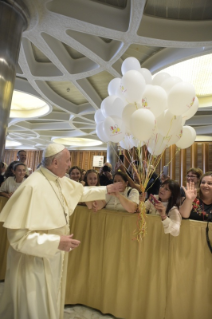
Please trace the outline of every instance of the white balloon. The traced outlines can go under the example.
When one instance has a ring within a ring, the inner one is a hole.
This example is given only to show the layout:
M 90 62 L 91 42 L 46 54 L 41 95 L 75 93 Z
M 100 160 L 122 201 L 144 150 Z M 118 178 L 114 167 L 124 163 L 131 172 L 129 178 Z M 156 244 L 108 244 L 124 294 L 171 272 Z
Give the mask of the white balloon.
M 142 105 L 143 107 L 149 109 L 157 118 L 167 107 L 167 94 L 165 90 L 162 87 L 154 85 L 146 85 L 146 87 L 143 94 L 142 101 Z
M 138 148 L 143 146 L 144 144 L 144 143 L 137 139 L 132 135 L 130 135 L 129 138 L 130 144 L 132 149 L 132 147 L 134 147 Z
M 181 138 L 183 129 L 182 126 L 178 128 L 177 128 L 173 134 L 168 136 L 168 134 L 165 138 L 167 142 L 168 146 L 170 146 L 177 143 L 179 140 Z
M 105 118 L 102 113 L 101 109 L 100 109 L 96 111 L 94 117 L 96 123 L 103 122 Z
M 108 96 L 102 101 L 101 106 L 101 111 L 105 118 L 108 117 L 108 116 L 121 118 L 124 107 L 126 103 L 121 99 L 115 96 Z
M 137 59 L 133 57 L 128 57 L 130 58 L 126 58 L 123 62 L 121 68 L 122 75 L 123 75 L 127 72 L 131 70 L 139 70 L 140 68 L 140 63 Z
M 183 80 L 178 77 L 170 77 L 166 78 L 163 82 L 162 80 L 161 86 L 168 94 L 169 92 L 173 86 L 180 82 L 183 82 L 181 81 Z
M 122 139 L 119 143 L 122 148 L 126 150 L 130 150 L 132 148 L 129 137 L 128 135 L 125 135 L 123 139 L 123 141 Z
M 168 146 L 165 139 L 162 135 L 158 133 L 159 134 L 154 134 L 149 140 L 147 144 L 147 148 L 150 154 L 157 156 L 161 154 L 167 147 Z
M 122 97 L 125 98 L 128 103 L 141 102 L 142 95 L 146 85 L 144 77 L 139 72 L 135 70 L 131 70 L 124 74 L 123 78 L 122 76 L 121 87 Z
M 168 109 L 175 115 L 180 115 L 184 113 L 194 104 L 195 96 L 195 90 L 193 85 L 189 83 L 185 82 L 180 82 L 173 86 L 168 95 Z
M 199 106 L 199 102 L 197 97 L 195 97 L 193 105 L 191 105 L 191 107 L 182 115 L 183 119 L 184 122 L 194 116 L 197 111 Z
M 111 141 L 117 143 L 121 141 L 124 137 L 125 133 L 125 127 L 121 119 L 117 118 L 114 118 L 108 117 L 104 120 L 103 125 L 103 129 L 109 141 Z
M 141 73 L 145 80 L 146 84 L 152 84 L 152 75 L 150 71 L 148 69 L 144 68 L 140 68 L 138 71 Z
M 121 78 L 115 78 L 109 82 L 108 89 L 108 93 L 110 96 L 115 95 L 117 95 L 117 93 L 120 87 L 121 83 Z
M 108 142 L 109 140 L 106 135 L 103 129 L 103 123 L 101 122 L 99 123 L 97 123 L 96 129 L 96 133 L 100 140 L 102 140 L 104 142 Z
M 126 105 L 123 111 L 122 116 L 123 123 L 125 124 L 126 131 L 130 133 L 131 129 L 130 128 L 130 118 L 133 113 L 134 112 L 139 108 L 141 108 L 141 106 L 137 106 L 134 104 L 130 104 Z
M 152 135 L 155 123 L 155 117 L 152 112 L 148 110 L 143 108 L 144 109 L 139 109 L 137 110 L 131 115 L 130 122 L 131 131 L 134 137 L 139 140 L 142 141 L 148 140 L 150 137 Z
M 184 149 L 190 147 L 194 142 L 196 138 L 196 132 L 194 128 L 189 126 L 184 126 L 183 129 L 182 135 L 178 142 L 177 141 L 176 146 L 182 149 Z
M 166 79 L 170 77 L 170 76 L 169 74 L 165 72 L 161 72 L 161 73 L 156 74 L 153 79 L 152 82 L 153 85 L 159 85 Z
M 182 116 L 176 116 L 172 114 L 169 110 L 165 110 L 156 120 L 156 131 L 166 137 L 172 136 L 177 130 L 178 133 L 178 129 L 182 129 Z

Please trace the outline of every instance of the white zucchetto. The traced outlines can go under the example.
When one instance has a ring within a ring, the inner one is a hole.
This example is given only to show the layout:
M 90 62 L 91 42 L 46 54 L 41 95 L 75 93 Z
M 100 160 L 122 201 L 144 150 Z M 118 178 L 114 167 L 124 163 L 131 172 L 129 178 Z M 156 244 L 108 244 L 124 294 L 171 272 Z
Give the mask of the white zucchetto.
M 65 149 L 65 146 L 61 144 L 54 143 L 50 143 L 52 144 L 49 144 L 43 152 L 43 158 L 50 157 L 57 154 L 58 153 Z

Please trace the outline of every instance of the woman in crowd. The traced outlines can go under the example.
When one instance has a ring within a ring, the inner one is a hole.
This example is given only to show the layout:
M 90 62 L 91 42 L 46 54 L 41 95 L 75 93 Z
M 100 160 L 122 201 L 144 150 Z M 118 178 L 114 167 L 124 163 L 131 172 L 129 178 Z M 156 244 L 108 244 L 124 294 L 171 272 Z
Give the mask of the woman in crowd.
M 100 174 L 96 171 L 97 170 L 91 169 L 86 172 L 84 181 L 85 183 L 84 187 L 89 186 L 100 186 L 99 175 Z M 97 204 L 101 205 L 106 202 L 101 200 L 99 201 L 91 202 L 87 202 L 85 203 L 88 208 L 91 209 L 92 209 L 93 205 L 95 206 L 97 202 Z
M 104 206 L 106 209 L 115 210 L 126 211 L 130 213 L 135 213 L 137 210 L 139 202 L 139 193 L 136 189 L 128 187 L 128 182 L 127 175 L 121 171 L 117 171 L 114 176 L 114 183 L 119 182 L 121 182 L 123 186 L 122 191 L 123 192 L 119 192 L 108 195 L 107 193 L 106 197 L 106 201 L 104 201 L 101 205 L 97 203 L 95 207 L 95 205 L 93 205 L 93 209 L 96 211 L 103 208 Z
M 14 176 L 13 167 L 16 163 L 21 163 L 18 161 L 14 161 L 10 163 L 7 168 L 4 175 L 5 179 L 7 179 L 9 177 Z
M 81 170 L 78 166 L 74 166 L 70 168 L 69 173 L 70 179 L 74 180 L 74 181 L 82 183 L 84 186 L 84 181 L 81 181 Z
M 5 197 L 10 198 L 15 191 L 21 184 L 25 179 L 26 171 L 26 165 L 20 162 L 18 162 L 13 166 L 13 170 L 14 176 L 11 176 L 7 178 L 0 188 L 0 195 L 4 196 Z
M 203 174 L 203 171 L 199 168 L 190 168 L 187 172 L 186 179 L 186 183 L 194 183 L 195 188 L 197 189 L 199 186 L 200 179 Z M 185 194 L 184 189 L 185 188 L 181 187 L 181 197 L 185 197 Z
M 183 218 L 189 218 L 194 220 L 205 221 L 211 220 L 212 214 L 212 172 L 206 172 L 200 179 L 199 185 L 199 189 L 197 192 L 197 190 L 194 183 L 195 182 L 187 183 L 187 187 L 186 189 L 184 188 L 186 198 L 185 199 L 182 204 L 180 208 L 180 212 Z
M 145 202 L 146 210 L 151 214 L 155 214 L 160 215 L 164 229 L 165 234 L 169 233 L 174 236 L 178 236 L 180 232 L 181 219 L 182 219 L 179 211 L 180 203 L 180 187 L 178 183 L 173 180 L 169 179 L 162 183 L 159 190 L 159 194 L 154 196 L 158 202 L 151 201 L 151 194 L 149 199 Z

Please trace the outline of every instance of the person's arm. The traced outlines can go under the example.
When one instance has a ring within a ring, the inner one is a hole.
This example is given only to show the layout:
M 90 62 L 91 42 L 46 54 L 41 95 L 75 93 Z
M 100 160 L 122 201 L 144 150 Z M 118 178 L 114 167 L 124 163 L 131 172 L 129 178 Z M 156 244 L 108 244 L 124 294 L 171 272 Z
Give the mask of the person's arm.
M 9 184 L 9 180 L 8 179 L 1 185 L 0 190 L 0 195 L 4 197 L 9 198 L 11 197 L 13 193 L 11 192 L 10 194 L 8 191 Z
M 106 186 L 102 186 L 96 187 L 97 186 L 89 187 L 83 187 L 82 191 L 82 195 L 79 201 L 80 202 L 87 202 L 97 200 L 105 200 L 105 196 L 107 193 L 110 194 L 112 193 L 121 191 L 123 186 L 122 187 L 122 183 L 118 182 L 118 183 L 111 184 Z
M 120 193 L 119 192 L 115 192 L 110 195 L 112 195 L 116 197 L 117 197 L 124 209 L 130 213 L 135 213 L 137 209 L 138 203 L 136 203 L 136 202 L 129 199 Z M 139 203 L 139 200 L 138 201 Z
M 0 191 L 0 195 L 4 197 L 9 198 L 13 195 L 13 193 L 1 192 Z
M 166 234 L 170 234 L 169 233 L 173 236 L 178 236 L 180 232 L 180 229 L 182 217 L 181 216 L 178 209 L 175 207 L 176 208 L 172 208 L 169 212 L 169 218 L 167 217 L 163 219 L 161 216 L 164 229 L 164 233 Z
M 165 234 L 169 234 L 169 233 L 173 236 L 178 236 L 180 232 L 181 219 L 182 219 L 178 209 L 176 207 L 172 208 L 169 212 L 169 219 L 168 216 L 166 214 L 166 209 L 160 201 L 159 203 L 155 205 L 155 207 L 160 214 L 162 222 L 164 228 L 164 232 Z
M 88 208 L 88 209 L 92 209 L 93 202 L 91 201 L 89 202 L 85 202 L 85 203 Z
M 92 209 L 95 213 L 96 212 L 102 209 L 106 206 L 106 201 L 102 200 L 100 201 L 96 201 L 92 202 Z
M 183 187 L 185 194 L 186 198 L 185 199 L 180 207 L 179 211 L 183 218 L 189 218 L 192 208 L 192 204 L 195 199 L 197 196 L 197 191 L 194 185 L 194 183 L 190 182 L 192 183 L 187 183 L 187 189 L 186 189 Z
M 42 232 L 30 231 L 26 229 L 14 230 L 16 229 L 7 229 L 7 233 L 10 244 L 16 251 L 29 255 L 31 255 L 43 258 L 50 258 L 54 256 L 58 250 L 70 251 L 70 247 L 72 249 L 78 246 L 80 242 L 76 240 L 72 239 L 73 235 L 65 236 L 61 236 L 53 234 L 50 234 Z

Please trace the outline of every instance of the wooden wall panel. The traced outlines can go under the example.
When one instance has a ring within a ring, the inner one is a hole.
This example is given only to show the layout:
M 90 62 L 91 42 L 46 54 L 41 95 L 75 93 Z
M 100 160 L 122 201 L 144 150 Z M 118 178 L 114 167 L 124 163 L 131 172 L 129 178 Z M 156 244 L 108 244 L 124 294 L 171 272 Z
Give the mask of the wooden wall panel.
M 71 159 L 71 166 L 78 166 L 81 168 L 86 170 L 91 169 L 93 168 L 93 156 L 104 156 L 104 160 L 106 163 L 107 152 L 105 151 L 70 151 Z M 95 169 L 99 170 L 99 168 L 95 168 Z
M 163 166 L 168 164 L 169 168 L 169 174 L 171 178 L 177 181 L 182 185 L 185 184 L 186 173 L 189 168 L 193 167 L 197 167 L 202 168 L 203 172 L 212 171 L 212 142 L 195 142 L 192 146 L 184 150 L 178 150 L 174 144 L 165 151 L 157 168 L 156 172 L 159 174 L 162 172 Z M 86 170 L 93 168 L 93 155 L 99 155 L 104 156 L 104 160 L 106 161 L 106 151 L 83 151 L 70 151 L 71 159 L 71 164 L 72 166 L 76 165 Z M 37 166 L 40 162 L 42 157 L 42 151 L 33 151 L 29 150 L 31 151 L 27 151 L 27 166 L 35 170 Z M 4 161 L 8 164 L 13 161 L 17 159 L 17 150 L 5 150 L 5 156 Z M 125 151 L 125 165 L 127 168 L 129 164 L 126 159 L 126 158 L 133 157 L 135 160 L 137 157 L 135 150 L 131 150 L 131 152 Z M 143 156 L 145 152 L 143 148 Z
M 39 163 L 41 162 L 42 156 L 43 151 L 37 150 L 39 151 L 30 150 L 28 151 L 27 152 L 27 157 L 26 161 L 27 167 L 31 168 L 34 171 Z M 8 164 L 12 162 L 17 160 L 17 150 L 5 150 L 4 162 L 5 162 Z

